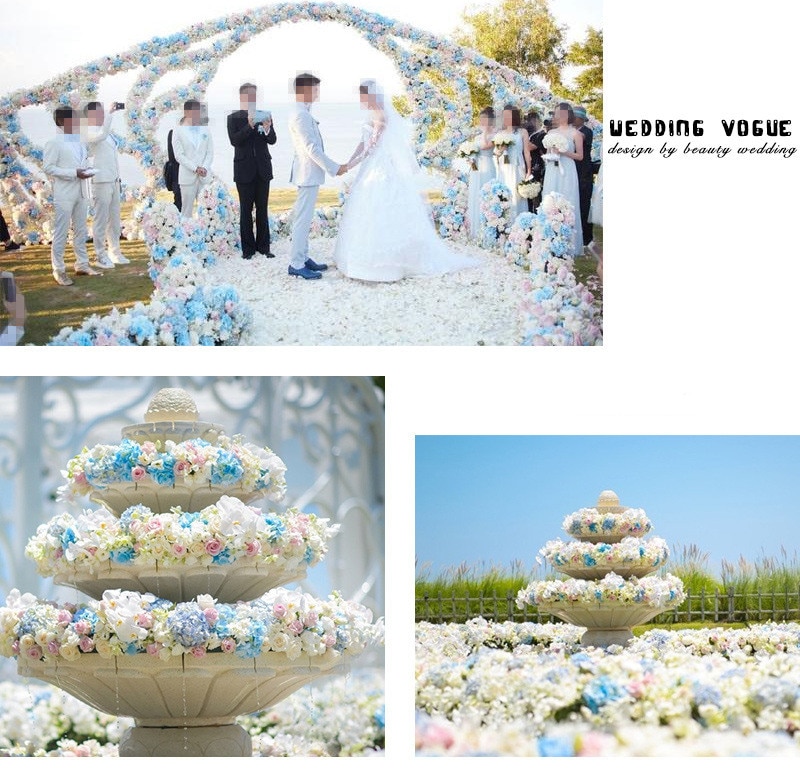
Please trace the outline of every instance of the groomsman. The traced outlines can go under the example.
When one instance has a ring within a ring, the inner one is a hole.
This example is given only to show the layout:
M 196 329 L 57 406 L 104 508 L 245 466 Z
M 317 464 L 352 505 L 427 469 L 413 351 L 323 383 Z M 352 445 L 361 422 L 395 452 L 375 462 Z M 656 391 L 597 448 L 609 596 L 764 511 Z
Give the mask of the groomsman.
M 211 164 L 213 160 L 213 147 L 211 137 L 207 127 L 202 125 L 202 110 L 200 102 L 195 100 L 189 100 L 184 103 L 184 123 L 176 129 L 173 136 L 173 144 L 175 157 L 179 164 L 179 180 L 182 204 L 181 213 L 184 217 L 192 217 L 196 200 L 201 188 L 208 180 Z
M 122 253 L 120 247 L 121 223 L 120 217 L 121 195 L 121 182 L 118 163 L 117 142 L 110 132 L 113 113 L 118 109 L 117 102 L 113 104 L 108 114 L 105 113 L 103 106 L 100 102 L 89 102 L 84 110 L 88 128 L 85 136 L 90 157 L 93 157 L 93 166 L 98 172 L 92 180 L 92 195 L 94 208 L 93 225 L 93 242 L 98 266 L 105 268 L 113 268 L 115 264 L 126 264 L 130 262 Z M 108 240 L 108 252 L 106 246 Z
M 239 88 L 240 109 L 228 115 L 227 126 L 229 139 L 234 148 L 234 178 L 240 203 L 240 237 L 244 259 L 251 259 L 256 253 L 271 258 L 276 257 L 270 250 L 270 237 L 268 209 L 270 182 L 273 178 L 271 155 L 268 146 L 276 143 L 276 134 L 271 118 L 255 125 L 254 120 L 257 92 L 257 87 L 249 82 Z M 254 236 L 253 215 L 254 206 L 256 215 L 256 232 Z
M 90 266 L 87 249 L 88 179 L 92 176 L 87 170 L 88 150 L 81 141 L 79 116 L 72 108 L 57 108 L 53 117 L 60 133 L 44 146 L 43 169 L 52 180 L 55 218 L 51 251 L 51 259 L 54 279 L 59 285 L 68 286 L 74 283 L 66 274 L 64 255 L 70 224 L 73 230 L 72 245 L 76 260 L 76 275 L 101 275 Z
M 575 126 L 583 136 L 583 159 L 575 162 L 578 175 L 580 203 L 580 210 L 584 247 L 588 246 L 592 241 L 593 228 L 589 220 L 589 215 L 593 186 L 593 167 L 591 157 L 591 151 L 593 139 L 593 131 L 585 124 L 587 117 L 586 109 L 580 105 L 573 108 L 575 119 Z

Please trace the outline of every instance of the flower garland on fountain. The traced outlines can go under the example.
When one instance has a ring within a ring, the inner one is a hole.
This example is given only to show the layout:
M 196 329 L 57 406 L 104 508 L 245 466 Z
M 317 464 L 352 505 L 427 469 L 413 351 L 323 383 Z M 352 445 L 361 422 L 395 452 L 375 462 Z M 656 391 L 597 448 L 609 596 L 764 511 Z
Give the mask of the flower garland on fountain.
M 337 526 L 293 508 L 284 513 L 265 513 L 247 503 L 264 496 L 278 503 L 285 496 L 285 464 L 270 450 L 224 435 L 221 427 L 199 421 L 193 400 L 181 389 L 163 389 L 153 398 L 142 424 L 125 427 L 121 443 L 85 449 L 68 463 L 60 495 L 65 498 L 88 494 L 104 507 L 75 516 L 63 514 L 40 526 L 25 550 L 43 575 L 54 577 L 57 584 L 78 588 L 94 598 L 86 604 L 58 604 L 12 590 L 0 612 L 0 655 L 17 659 L 19 673 L 54 683 L 102 712 L 134 717 L 137 724 L 121 739 L 121 756 L 251 756 L 253 747 L 248 733 L 234 722 L 234 717 L 271 706 L 315 678 L 347 668 L 351 659 L 384 639 L 382 619 L 373 624 L 371 611 L 334 593 L 324 600 L 278 586 L 303 579 L 308 568 L 322 560 Z
M 585 508 L 566 517 L 562 526 L 567 533 L 585 540 L 566 543 L 560 540 L 549 541 L 536 557 L 539 564 L 544 559 L 560 572 L 569 575 L 570 579 L 538 581 L 519 591 L 516 602 L 519 608 L 530 605 L 561 618 L 569 623 L 588 628 L 581 641 L 584 646 L 604 646 L 628 643 L 633 636 L 631 628 L 683 603 L 685 596 L 681 580 L 669 573 L 663 577 L 649 576 L 665 565 L 669 552 L 664 539 L 643 540 L 640 536 L 650 531 L 651 525 L 643 510 L 622 507 L 614 491 L 605 491 L 600 494 L 596 508 Z

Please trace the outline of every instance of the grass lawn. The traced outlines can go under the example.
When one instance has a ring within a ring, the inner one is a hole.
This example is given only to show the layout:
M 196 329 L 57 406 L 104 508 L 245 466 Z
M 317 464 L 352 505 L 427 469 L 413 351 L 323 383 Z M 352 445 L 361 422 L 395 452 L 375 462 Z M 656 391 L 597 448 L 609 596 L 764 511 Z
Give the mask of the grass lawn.
M 0 271 L 14 272 L 19 291 L 24 295 L 27 311 L 25 335 L 20 344 L 45 344 L 63 328 L 77 326 L 90 314 L 106 315 L 114 305 L 121 310 L 131 307 L 138 301 L 147 301 L 154 288 L 147 274 L 149 255 L 143 241 L 122 241 L 122 251 L 131 260 L 130 264 L 105 270 L 102 277 L 74 276 L 74 258 L 71 246 L 67 246 L 65 257 L 67 272 L 74 280 L 75 284 L 69 287 L 58 286 L 52 278 L 49 245 L 26 247 L 22 250 L 10 253 L 0 252 Z M 270 210 L 275 213 L 285 211 L 293 206 L 296 196 L 295 188 L 273 190 L 270 195 Z M 596 274 L 596 262 L 589 257 L 576 260 L 575 271 L 578 281 L 585 283 L 589 277 Z M 338 190 L 329 188 L 321 188 L 317 203 L 320 207 L 338 205 Z M 132 205 L 125 204 L 122 213 L 123 219 L 129 217 Z M 596 229 L 597 241 L 602 247 L 602 229 Z M 592 282 L 592 290 L 602 299 L 601 288 L 595 288 Z M 7 323 L 3 313 L 0 317 L 0 329 Z M 93 246 L 88 244 L 90 259 L 94 258 Z M 433 193 L 429 196 L 434 202 L 442 197 Z M 172 194 L 162 194 L 168 201 Z

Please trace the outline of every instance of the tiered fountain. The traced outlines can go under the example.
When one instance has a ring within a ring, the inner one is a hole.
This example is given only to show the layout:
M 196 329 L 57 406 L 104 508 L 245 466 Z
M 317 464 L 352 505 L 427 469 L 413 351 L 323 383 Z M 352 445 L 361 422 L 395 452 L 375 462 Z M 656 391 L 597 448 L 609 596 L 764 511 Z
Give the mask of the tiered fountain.
M 555 540 L 547 543 L 536 560 L 541 563 L 543 557 L 556 570 L 574 579 L 536 581 L 518 593 L 517 606 L 533 605 L 541 612 L 554 615 L 569 623 L 587 628 L 580 642 L 586 646 L 625 645 L 632 637 L 632 627 L 646 622 L 661 613 L 680 605 L 685 597 L 681 580 L 668 574 L 663 577 L 650 576 L 664 565 L 668 557 L 667 543 L 661 538 L 642 539 L 652 528 L 644 510 L 623 507 L 614 491 L 602 491 L 595 508 L 584 508 L 566 517 L 562 525 L 567 534 L 578 539 L 570 542 Z
M 264 496 L 279 502 L 285 493 L 284 463 L 269 450 L 224 435 L 220 427 L 199 421 L 194 401 L 183 390 L 166 389 L 154 396 L 142 424 L 124 428 L 121 444 L 87 449 L 69 462 L 62 495 L 88 495 L 103 507 L 76 517 L 65 513 L 40 527 L 26 551 L 42 573 L 95 599 L 87 604 L 54 604 L 14 590 L 0 609 L 0 654 L 18 658 L 18 673 L 52 683 L 103 712 L 136 718 L 119 745 L 121 756 L 252 756 L 251 739 L 234 717 L 267 708 L 314 679 L 347 668 L 351 658 L 382 639 L 382 621 L 372 625 L 370 611 L 335 594 L 325 601 L 277 586 L 305 578 L 306 569 L 324 557 L 327 539 L 337 531 L 324 520 L 291 509 L 282 514 L 264 513 L 246 504 Z

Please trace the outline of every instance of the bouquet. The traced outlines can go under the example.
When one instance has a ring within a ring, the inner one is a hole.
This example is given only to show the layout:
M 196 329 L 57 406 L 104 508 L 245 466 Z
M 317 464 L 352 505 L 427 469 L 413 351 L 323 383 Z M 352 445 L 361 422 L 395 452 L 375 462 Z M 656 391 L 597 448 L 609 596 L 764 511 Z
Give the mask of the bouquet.
M 517 189 L 520 196 L 525 199 L 533 199 L 537 197 L 541 191 L 542 187 L 541 183 L 534 180 L 532 176 L 528 176 L 518 183 Z
M 568 151 L 568 139 L 562 134 L 556 130 L 552 130 L 543 137 L 542 143 L 544 147 L 548 152 L 542 157 L 547 161 L 553 161 L 556 167 L 560 166 L 558 153 L 554 153 L 549 151 L 557 150 L 561 153 Z
M 468 140 L 459 145 L 458 152 L 459 157 L 468 160 L 470 163 L 473 171 L 477 171 L 477 167 L 476 160 L 480 151 L 480 147 L 477 140 Z
M 515 137 L 513 133 L 505 131 L 498 131 L 493 138 L 493 143 L 495 148 L 494 153 L 499 157 L 504 156 L 505 163 L 510 163 L 508 155 L 508 148 L 515 143 Z

